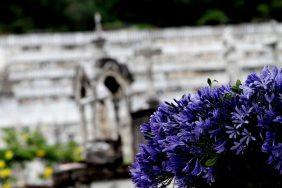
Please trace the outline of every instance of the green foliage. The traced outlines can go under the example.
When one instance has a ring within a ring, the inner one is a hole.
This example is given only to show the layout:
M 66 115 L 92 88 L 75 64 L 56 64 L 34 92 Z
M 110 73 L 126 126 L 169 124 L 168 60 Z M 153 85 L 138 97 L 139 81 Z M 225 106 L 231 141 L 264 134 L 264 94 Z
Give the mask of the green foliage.
M 281 22 L 282 0 L 270 0 L 266 1 L 256 0 L 249 1 L 239 0 L 220 0 L 216 1 L 210 0 L 116 0 L 27 0 L 23 1 L 7 0 L 0 0 L 0 33 L 18 32 L 17 33 L 37 31 L 61 31 L 84 30 L 92 30 L 94 26 L 93 16 L 95 12 L 100 12 L 105 29 L 114 29 L 129 26 L 137 26 L 142 28 L 146 28 L 152 26 L 162 27 L 173 26 L 214 24 L 237 23 L 259 20 L 275 19 Z
M 48 142 L 41 132 L 37 131 L 30 131 L 29 129 L 25 129 L 21 131 L 18 131 L 12 128 L 2 129 L 3 135 L 3 139 L 5 147 L 0 149 L 0 159 L 5 161 L 6 163 L 11 165 L 15 163 L 22 163 L 33 160 L 36 158 L 40 158 L 47 163 L 69 162 L 80 161 L 81 159 L 81 147 L 76 143 L 72 141 L 67 143 L 57 144 L 49 144 Z M 5 158 L 5 152 L 10 151 L 13 155 L 11 159 Z
M 280 0 L 272 0 L 271 3 L 271 7 L 274 9 L 280 9 L 281 11 L 282 7 L 282 1 Z
M 52 165 L 57 163 L 68 162 L 76 162 L 82 160 L 82 148 L 76 143 L 72 141 L 62 144 L 50 144 L 40 131 L 31 131 L 28 129 L 18 130 L 11 128 L 6 128 L 2 130 L 2 139 L 4 143 L 4 147 L 0 148 L 0 184 L 4 185 L 5 184 L 10 185 L 11 182 L 16 181 L 16 177 L 13 176 L 12 171 L 16 164 L 20 164 L 23 168 L 26 162 L 32 161 L 35 159 L 41 159 L 42 162 L 46 164 L 46 166 L 43 172 L 40 176 L 44 179 L 48 179 L 52 176 L 53 170 Z
M 235 93 L 236 93 L 240 94 L 242 91 L 243 90 L 239 87 L 242 85 L 240 80 L 237 80 L 235 85 L 231 87 L 231 90 Z
M 200 25 L 211 24 L 215 25 L 213 24 L 223 24 L 227 23 L 229 19 L 225 14 L 223 11 L 219 10 L 208 10 L 208 11 L 204 13 L 204 15 L 196 22 Z
M 259 14 L 262 18 L 268 17 L 269 13 L 270 13 L 270 9 L 268 4 L 260 4 L 257 6 L 257 10 Z
M 206 166 L 210 167 L 215 165 L 215 164 L 217 160 L 218 156 L 213 156 L 215 157 L 209 158 L 210 159 L 206 160 L 205 165 Z
M 210 87 L 212 86 L 212 82 L 210 78 L 209 79 L 208 77 L 207 82 Z
M 138 24 L 134 24 L 133 26 L 138 29 L 150 29 L 154 28 L 154 26 L 150 24 L 144 23 L 140 23 Z
M 105 23 L 103 26 L 103 28 L 107 30 L 120 29 L 126 26 L 125 25 L 123 22 L 119 21 L 115 21 L 113 22 Z

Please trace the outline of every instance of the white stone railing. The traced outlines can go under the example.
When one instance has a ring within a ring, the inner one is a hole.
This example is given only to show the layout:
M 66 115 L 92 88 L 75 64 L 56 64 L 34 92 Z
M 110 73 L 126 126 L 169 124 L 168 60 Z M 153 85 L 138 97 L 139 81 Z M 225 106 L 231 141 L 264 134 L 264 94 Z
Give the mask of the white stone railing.
M 108 40 L 114 42 L 125 42 L 146 40 L 151 39 L 151 40 L 158 39 L 165 39 L 195 37 L 207 37 L 216 36 L 220 37 L 226 27 L 222 26 L 216 27 L 203 26 L 205 27 L 194 27 L 172 28 L 165 29 L 145 30 L 137 30 L 131 29 L 127 30 L 107 31 L 103 32 L 102 35 L 104 37 Z M 0 46 L 9 47 L 30 46 L 53 45 L 59 46 L 72 45 L 83 45 L 87 44 L 97 36 L 94 32 L 76 32 L 72 33 L 65 33 L 43 34 L 34 34 L 14 35 L 0 36 Z M 270 34 L 274 32 L 281 35 L 282 31 L 282 23 L 269 22 L 271 23 L 251 24 L 233 25 L 227 26 L 233 31 L 234 35 L 255 35 L 264 33 L 265 34 Z

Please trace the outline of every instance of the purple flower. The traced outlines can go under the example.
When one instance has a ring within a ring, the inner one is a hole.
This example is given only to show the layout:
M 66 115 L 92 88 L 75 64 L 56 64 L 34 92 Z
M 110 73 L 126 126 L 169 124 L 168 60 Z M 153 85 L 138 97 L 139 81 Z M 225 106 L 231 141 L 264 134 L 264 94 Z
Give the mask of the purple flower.
M 210 183 L 216 182 L 215 181 L 215 179 L 213 173 L 214 175 L 214 172 L 213 168 L 208 168 L 210 167 L 206 168 L 206 171 L 204 177 L 203 175 L 204 180 L 205 178 L 207 182 Z
M 224 152 L 226 150 L 225 145 L 227 141 L 222 141 L 224 142 L 219 142 L 219 143 L 215 145 L 214 150 L 217 151 L 215 152 L 219 154 Z
M 240 133 L 237 128 L 237 126 L 231 126 L 233 127 L 229 126 L 225 126 L 226 130 L 227 128 L 226 132 L 229 136 L 229 138 L 235 138 L 236 140 L 237 135 L 240 135 Z
M 234 145 L 229 149 L 234 150 L 235 150 L 237 155 L 242 154 L 243 154 L 243 152 L 245 148 L 244 144 L 241 142 L 234 142 Z
M 201 165 L 199 163 L 198 158 L 195 163 L 195 166 L 191 173 L 191 175 L 198 176 L 202 173 L 203 169 Z
M 252 136 L 250 132 L 245 128 L 244 129 L 242 133 L 242 137 L 243 136 L 240 140 L 240 142 L 245 142 L 246 144 L 247 145 L 248 145 L 250 141 L 255 141 L 256 139 L 256 138 Z
M 282 116 L 277 116 L 273 121 L 278 123 L 282 123 Z
M 151 117 L 149 122 L 142 125 L 141 130 L 147 143 L 141 145 L 134 163 L 131 168 L 132 179 L 137 187 L 145 188 L 150 187 L 162 187 L 168 184 L 173 178 L 178 187 L 187 187 L 194 186 L 196 182 L 200 179 L 210 183 L 216 181 L 216 163 L 220 163 L 221 157 L 227 154 L 238 155 L 238 157 L 244 157 L 248 152 L 244 151 L 260 148 L 262 148 L 255 152 L 268 155 L 266 163 L 270 165 L 282 175 L 282 129 L 281 125 L 282 121 L 282 70 L 275 67 L 270 67 L 266 66 L 259 74 L 253 73 L 248 76 L 245 82 L 239 86 L 240 92 L 233 92 L 230 86 L 223 86 L 216 88 L 207 87 L 200 89 L 197 93 L 193 94 L 184 95 L 180 100 L 176 100 L 172 103 L 164 103 L 159 106 L 157 110 Z

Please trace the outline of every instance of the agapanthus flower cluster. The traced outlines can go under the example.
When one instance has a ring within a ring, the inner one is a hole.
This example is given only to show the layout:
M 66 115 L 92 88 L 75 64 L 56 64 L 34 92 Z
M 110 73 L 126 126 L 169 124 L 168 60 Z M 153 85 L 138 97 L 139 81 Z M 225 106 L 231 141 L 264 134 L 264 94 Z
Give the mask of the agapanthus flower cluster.
M 242 89 L 243 89 L 240 99 L 243 104 L 240 109 L 245 108 L 246 122 L 244 126 L 255 134 L 260 143 L 262 141 L 261 150 L 269 155 L 267 163 L 270 164 L 282 174 L 282 70 L 275 67 L 265 67 L 259 75 L 255 74 L 250 74 L 247 79 Z M 254 127 L 258 127 L 258 132 Z
M 139 152 L 136 156 L 136 160 L 132 166 L 131 173 L 133 180 L 137 187 L 145 188 L 152 187 L 164 187 L 172 182 L 179 187 L 193 187 L 198 185 L 203 182 L 211 184 L 216 180 L 216 164 L 220 162 L 222 156 L 226 153 L 232 153 L 235 155 L 243 156 L 248 149 L 253 148 L 259 148 L 260 152 L 268 155 L 266 162 L 282 174 L 282 70 L 275 67 L 265 67 L 260 74 L 250 74 L 244 84 L 237 82 L 235 86 L 207 87 L 200 89 L 197 93 L 193 94 L 184 95 L 180 100 L 176 100 L 172 103 L 163 103 L 151 117 L 149 122 L 142 125 L 141 130 L 147 142 L 140 146 Z

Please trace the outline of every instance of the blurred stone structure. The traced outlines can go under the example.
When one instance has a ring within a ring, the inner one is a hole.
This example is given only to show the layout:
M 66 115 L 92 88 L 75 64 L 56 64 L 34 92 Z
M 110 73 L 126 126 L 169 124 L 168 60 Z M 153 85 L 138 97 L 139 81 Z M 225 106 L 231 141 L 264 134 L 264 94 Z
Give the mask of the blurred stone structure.
M 269 23 L 211 27 L 190 27 L 149 30 L 136 30 L 132 29 L 112 31 L 40 34 L 9 35 L 0 37 L 0 127 L 23 126 L 40 128 L 54 142 L 62 142 L 69 139 L 74 139 L 81 142 L 96 139 L 116 139 L 121 136 L 126 160 L 130 161 L 132 156 L 132 145 L 136 146 L 139 143 L 133 143 L 136 127 L 132 127 L 133 118 L 141 111 L 145 109 L 150 109 L 149 102 L 155 99 L 162 101 L 180 97 L 185 93 L 194 91 L 200 87 L 205 86 L 207 78 L 216 79 L 221 84 L 232 82 L 237 78 L 242 79 L 251 71 L 255 71 L 266 65 L 282 65 L 282 24 L 271 22 Z

